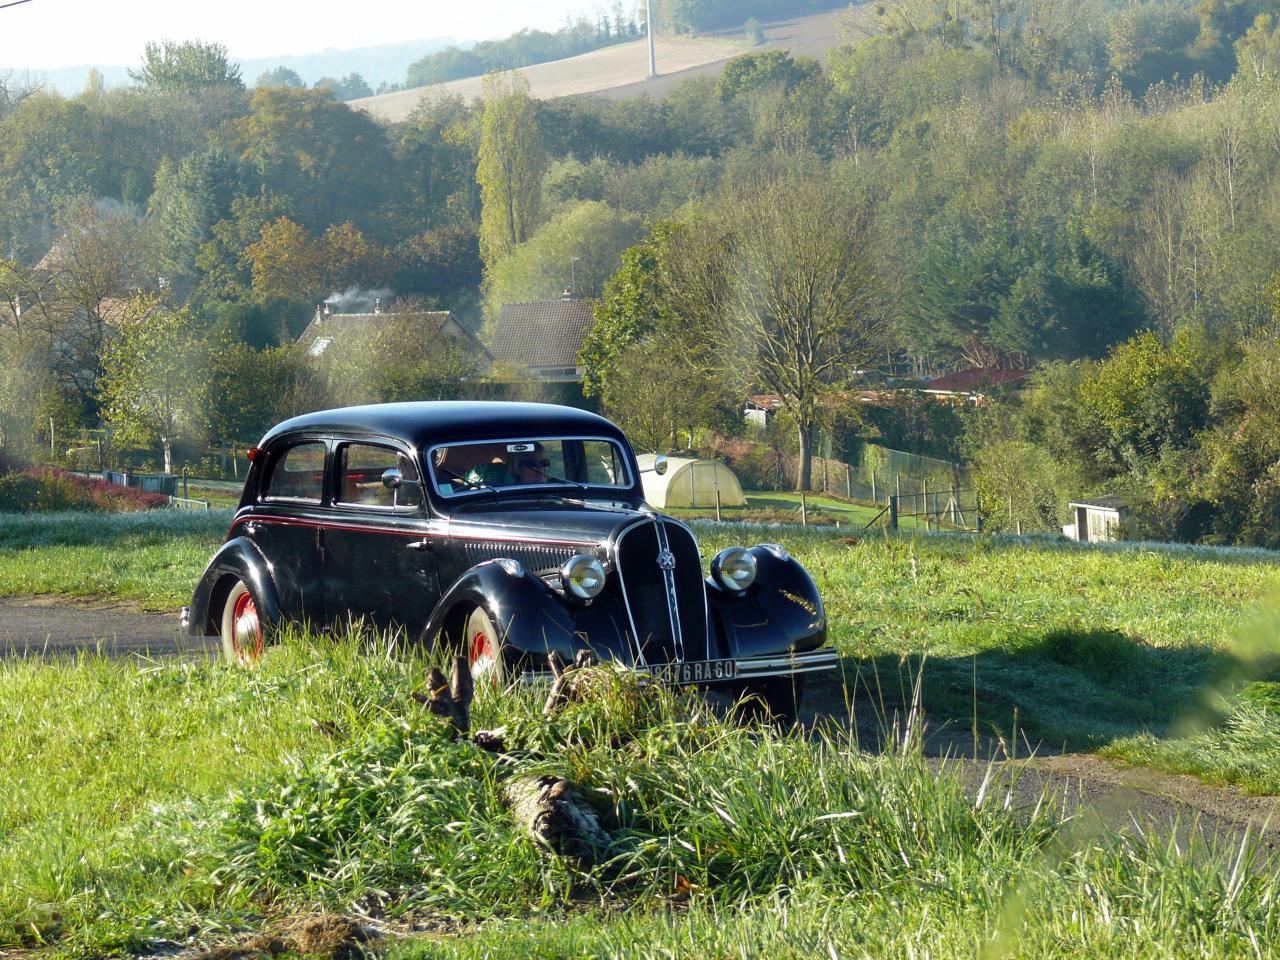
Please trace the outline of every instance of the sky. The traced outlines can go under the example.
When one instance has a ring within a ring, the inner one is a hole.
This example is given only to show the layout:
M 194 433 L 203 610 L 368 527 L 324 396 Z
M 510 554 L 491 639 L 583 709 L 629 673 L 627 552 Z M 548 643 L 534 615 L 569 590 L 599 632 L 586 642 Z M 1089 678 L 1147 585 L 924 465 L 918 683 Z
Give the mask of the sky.
M 140 61 L 145 42 L 163 39 L 212 41 L 224 44 L 234 60 L 445 37 L 461 42 L 503 37 L 524 27 L 556 30 L 571 16 L 588 15 L 613 6 L 612 0 L 350 0 L 203 0 L 34 0 L 0 10 L 0 68 L 49 69 L 91 63 L 134 66 Z

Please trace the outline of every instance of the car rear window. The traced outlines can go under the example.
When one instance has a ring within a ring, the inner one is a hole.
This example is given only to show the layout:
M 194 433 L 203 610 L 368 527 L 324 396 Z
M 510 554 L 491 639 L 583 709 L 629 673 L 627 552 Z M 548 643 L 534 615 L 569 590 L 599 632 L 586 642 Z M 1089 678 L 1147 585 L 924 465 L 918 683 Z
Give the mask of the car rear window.
M 275 462 L 271 470 L 264 496 L 269 499 L 286 499 L 319 502 L 323 495 L 323 481 L 327 447 L 321 442 L 306 442 L 289 447 Z
M 418 471 L 412 459 L 406 454 L 385 446 L 350 442 L 341 448 L 339 472 L 338 499 L 340 503 L 367 506 L 396 507 L 411 507 L 420 505 L 422 497 Z M 394 489 L 386 487 L 381 478 L 387 469 L 399 469 L 405 483 Z

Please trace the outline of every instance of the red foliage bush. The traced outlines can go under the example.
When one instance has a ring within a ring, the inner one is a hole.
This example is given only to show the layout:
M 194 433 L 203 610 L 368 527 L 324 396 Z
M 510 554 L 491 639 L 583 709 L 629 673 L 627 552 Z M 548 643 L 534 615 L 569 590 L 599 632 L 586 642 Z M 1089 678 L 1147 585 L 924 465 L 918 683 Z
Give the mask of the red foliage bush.
M 137 489 L 114 485 L 102 480 L 76 475 L 60 469 L 45 468 L 10 472 L 0 476 L 0 512 L 46 512 L 51 511 L 130 512 L 165 507 L 168 501 L 164 495 L 144 492 Z

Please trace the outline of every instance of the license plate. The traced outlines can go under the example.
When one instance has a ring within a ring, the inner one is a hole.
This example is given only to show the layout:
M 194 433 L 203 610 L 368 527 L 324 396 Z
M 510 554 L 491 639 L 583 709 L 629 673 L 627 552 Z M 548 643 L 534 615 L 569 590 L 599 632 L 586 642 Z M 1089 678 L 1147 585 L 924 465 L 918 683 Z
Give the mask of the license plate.
M 655 664 L 648 667 L 649 672 L 656 678 L 664 682 L 674 684 L 685 684 L 731 680 L 736 677 L 736 662 L 730 659 L 720 660 Z

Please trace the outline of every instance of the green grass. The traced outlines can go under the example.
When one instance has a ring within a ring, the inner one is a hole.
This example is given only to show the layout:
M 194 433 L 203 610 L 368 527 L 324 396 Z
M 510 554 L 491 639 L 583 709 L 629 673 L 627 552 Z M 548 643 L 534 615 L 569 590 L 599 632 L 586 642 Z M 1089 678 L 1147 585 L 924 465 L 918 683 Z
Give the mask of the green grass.
M 253 672 L 204 663 L 140 664 L 88 656 L 72 662 L 0 662 L 0 869 L 0 947 L 46 943 L 71 956 L 147 950 L 151 937 L 217 939 L 304 911 L 358 908 L 378 916 L 454 923 L 463 934 L 397 943 L 393 957 L 664 956 L 1235 956 L 1280 942 L 1280 876 L 1229 849 L 1180 850 L 1075 822 L 1062 829 L 1048 805 L 1010 811 L 1002 788 L 969 799 L 956 777 L 925 762 L 916 739 L 874 756 L 837 737 L 805 739 L 716 719 L 697 701 L 637 690 L 632 680 L 616 679 L 604 694 L 547 722 L 539 717 L 539 691 L 483 692 L 475 707 L 477 726 L 506 725 L 508 759 L 500 760 L 456 739 L 410 697 L 422 684 L 423 662 L 385 659 L 347 639 L 316 642 L 294 633 Z M 498 792 L 504 777 L 544 773 L 568 775 L 597 810 L 613 837 L 594 865 L 563 859 L 539 848 L 514 825 Z
M 129 514 L 46 514 L 0 515 L 0 595 L 57 594 L 74 597 L 106 597 L 137 602 L 148 610 L 173 610 L 189 601 L 194 584 L 228 528 L 231 512 L 222 510 L 206 512 L 164 510 Z
M 1035 742 L 1074 749 L 1106 749 L 1114 755 L 1266 791 L 1280 791 L 1280 752 L 1267 737 L 1268 719 L 1237 699 L 1247 683 L 1275 680 L 1274 627 L 1248 628 L 1248 617 L 1277 598 L 1277 555 L 1260 551 L 1196 549 L 1146 545 L 1087 546 L 1054 540 L 901 534 L 895 537 L 693 521 L 706 555 L 733 543 L 783 540 L 816 577 L 827 605 L 833 643 L 843 656 L 857 695 L 889 711 L 903 702 L 910 678 L 923 669 L 926 704 L 932 725 L 1006 736 L 1016 727 Z M 185 602 L 204 565 L 223 537 L 229 513 L 28 516 L 0 518 L 0 592 L 114 596 L 170 611 Z

